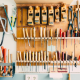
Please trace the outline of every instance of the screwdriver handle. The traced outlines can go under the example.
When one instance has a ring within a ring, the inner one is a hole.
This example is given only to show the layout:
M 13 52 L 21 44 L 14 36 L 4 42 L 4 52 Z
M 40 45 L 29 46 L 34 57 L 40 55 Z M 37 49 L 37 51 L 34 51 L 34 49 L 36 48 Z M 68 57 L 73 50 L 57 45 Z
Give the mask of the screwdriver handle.
M 25 29 L 23 27 L 23 36 L 25 39 Z
M 60 37 L 62 37 L 62 29 L 60 29 Z
M 52 29 L 50 29 L 50 37 L 52 37 Z
M 20 59 L 20 61 L 22 61 L 21 52 L 19 53 Z
M 46 51 L 44 51 L 44 61 L 46 61 Z
M 4 58 L 4 50 L 3 52 L 4 48 L 5 47 L 1 46 L 2 54 Z
M 71 80 L 70 76 L 70 72 L 68 75 L 68 80 Z
M 41 61 L 43 61 L 43 51 L 41 49 Z
M 77 7 L 79 10 L 79 1 L 77 0 Z
M 40 27 L 40 37 L 42 37 L 42 27 Z
M 38 61 L 40 61 L 40 52 L 38 52 Z
M 32 37 L 32 28 L 30 28 L 30 37 Z
M 60 61 L 60 52 L 58 50 L 58 58 Z
M 16 55 L 18 62 L 19 60 L 19 52 L 17 50 L 17 57 Z
M 47 52 L 47 61 L 49 61 L 49 52 Z
M 67 60 L 67 51 L 66 53 L 66 62 Z
M 65 32 L 63 32 L 62 35 L 62 37 L 66 38 L 65 37 Z M 63 39 L 63 50 L 64 48 L 64 40 L 66 39 Z
M 29 51 L 29 61 L 31 61 L 31 51 Z
M 74 30 L 75 36 L 76 38 L 77 36 L 77 31 L 78 31 L 76 26 Z
M 35 61 L 37 61 L 37 50 L 35 53 Z
M 32 61 L 34 61 L 34 52 L 32 52 Z
M 33 27 L 33 37 L 35 37 L 35 27 Z
M 47 37 L 49 37 L 49 30 L 47 30 Z
M 8 63 L 10 63 L 10 50 L 8 50 Z
M 26 52 L 26 61 L 28 61 L 28 52 Z
M 72 62 L 74 59 L 74 52 L 72 52 Z
M 58 29 L 56 29 L 55 32 L 55 37 L 58 37 Z
M 43 28 L 44 34 L 43 34 L 45 38 L 45 28 Z
M 64 62 L 64 52 L 62 52 L 62 59 Z
M 66 35 L 67 38 L 69 35 L 69 30 L 67 30 Z
M 14 19 L 13 27 L 15 27 L 16 21 L 16 16 Z
M 24 62 L 25 60 L 25 50 L 24 52 Z
M 28 38 L 28 32 L 27 28 L 25 29 L 26 35 Z
M 57 60 L 57 51 L 55 52 L 56 56 L 56 62 Z
M 55 61 L 55 55 L 53 55 L 53 61 Z
M 72 38 L 73 30 L 70 31 L 71 36 Z

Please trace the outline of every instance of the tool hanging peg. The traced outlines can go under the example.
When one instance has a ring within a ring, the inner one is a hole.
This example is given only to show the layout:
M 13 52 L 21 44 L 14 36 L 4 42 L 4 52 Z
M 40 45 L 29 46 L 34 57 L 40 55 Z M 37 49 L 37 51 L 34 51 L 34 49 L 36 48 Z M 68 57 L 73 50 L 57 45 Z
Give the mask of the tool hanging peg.
M 71 26 L 73 30 L 73 6 L 69 6 L 68 15 L 69 15 L 68 18 L 69 23 L 68 26 L 68 31 L 70 26 Z M 70 13 L 71 13 L 72 14 L 70 14 Z M 70 16 L 71 15 L 71 18 Z

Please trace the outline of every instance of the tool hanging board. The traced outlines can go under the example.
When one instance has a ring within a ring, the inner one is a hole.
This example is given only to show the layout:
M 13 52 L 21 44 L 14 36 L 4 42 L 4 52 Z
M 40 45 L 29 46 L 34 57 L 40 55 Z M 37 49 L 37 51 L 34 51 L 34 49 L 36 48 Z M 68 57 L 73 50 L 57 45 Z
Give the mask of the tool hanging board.
M 7 20 L 7 17 L 5 11 L 4 12 L 4 7 L 0 7 L 0 15 L 1 17 L 6 19 Z M 1 23 L 0 24 L 0 32 L 3 32 L 3 29 Z M 7 21 L 6 30 L 7 32 L 8 28 L 8 21 Z M 8 9 L 6 4 L 5 7 L 8 14 Z M 4 21 L 3 22 L 4 24 Z
M 55 31 L 58 27 L 58 29 L 62 28 L 62 32 L 66 32 L 68 29 L 68 23 L 69 25 L 68 16 L 68 9 L 69 5 L 65 5 L 67 6 L 66 8 L 67 14 L 67 18 L 66 22 L 63 22 L 59 21 L 58 23 L 56 22 L 55 21 L 53 26 L 51 25 L 52 26 L 40 24 L 36 25 L 38 24 L 34 24 L 33 26 L 28 26 L 27 23 L 27 13 L 28 15 L 27 10 L 28 8 L 26 7 L 32 6 L 34 7 L 38 5 L 39 6 L 41 7 L 45 5 L 45 6 L 50 7 L 48 6 L 52 6 L 54 7 L 58 5 L 59 6 L 61 5 L 59 4 L 16 4 L 17 6 L 17 51 L 21 51 L 22 59 L 25 59 L 23 58 L 24 56 L 24 51 L 26 51 L 27 49 L 28 53 L 30 49 L 32 53 L 33 50 L 35 52 L 36 51 L 38 52 L 42 50 L 43 51 L 47 51 L 47 47 L 44 48 L 44 40 L 43 33 L 42 35 L 43 39 L 42 40 L 42 48 L 41 46 L 40 31 L 40 27 L 42 27 L 42 31 L 45 26 L 45 31 L 48 31 L 49 29 L 49 33 L 51 28 L 52 30 L 52 37 L 55 37 Z M 29 37 L 29 42 L 30 40 L 30 28 L 34 29 L 32 28 L 35 27 L 36 31 L 35 30 L 36 35 L 35 36 L 35 49 L 34 46 L 34 39 L 32 35 L 32 45 L 30 46 L 28 46 L 28 41 L 26 36 L 25 39 L 26 37 L 25 42 L 25 43 L 24 44 L 24 40 L 22 28 L 27 28 Z M 63 47 L 63 38 L 61 41 L 61 52 L 65 52 L 67 51 L 70 56 L 73 50 L 74 52 L 74 37 L 72 40 L 72 44 L 71 46 L 71 41 L 70 34 L 69 35 L 69 39 L 67 41 L 67 49 L 66 46 L 66 38 L 65 41 L 64 50 Z M 76 39 L 75 52 L 75 56 L 78 57 L 80 52 L 80 48 L 79 39 Z M 55 46 L 56 48 L 56 39 L 52 39 L 52 45 Z M 58 45 L 57 50 L 60 51 L 60 39 L 58 39 Z M 49 34 L 48 46 L 50 46 L 51 44 L 51 38 Z M 53 60 L 51 58 L 51 52 L 49 52 L 49 60 Z M 47 44 L 47 32 L 44 33 L 46 33 L 45 37 L 46 35 L 46 42 Z M 70 33 L 71 27 L 69 29 L 69 33 Z M 73 11 L 74 9 L 75 5 L 74 7 L 73 5 Z M 25 44 L 26 42 L 26 47 L 25 49 Z M 40 38 L 38 39 L 36 39 L 36 38 Z M 55 53 L 54 51 L 53 54 Z M 46 43 L 45 45 L 46 47 Z M 59 35 L 58 36 L 59 38 Z M 56 49 L 55 50 L 56 52 Z

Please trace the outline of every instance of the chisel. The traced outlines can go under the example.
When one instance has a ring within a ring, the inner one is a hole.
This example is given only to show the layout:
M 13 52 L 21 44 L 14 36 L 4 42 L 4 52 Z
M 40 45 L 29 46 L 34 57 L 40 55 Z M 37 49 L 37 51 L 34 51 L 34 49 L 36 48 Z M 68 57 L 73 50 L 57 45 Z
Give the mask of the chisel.
M 32 46 L 32 28 L 30 28 L 30 40 Z
M 29 51 L 29 60 L 30 72 L 31 70 L 31 51 Z
M 55 55 L 53 55 L 53 70 L 54 72 L 54 67 Z
M 64 48 L 64 44 L 65 36 L 65 32 L 62 32 L 62 37 L 64 37 L 63 42 L 63 50 Z
M 67 50 L 66 52 L 66 70 L 67 68 Z
M 60 29 L 60 52 L 59 56 L 61 53 L 61 43 L 62 33 L 62 29 Z M 61 68 L 61 57 L 60 59 L 60 70 Z
M 36 73 L 37 71 L 37 50 L 35 53 L 35 57 L 36 65 Z
M 25 50 L 24 53 L 24 62 L 23 60 L 24 64 L 24 71 L 25 69 Z
M 42 71 L 43 69 L 43 51 L 41 49 L 41 55 L 42 67 Z
M 38 52 L 38 70 L 39 72 L 39 68 L 40 60 L 40 52 Z
M 42 46 L 42 27 L 40 27 L 40 32 L 41 44 L 41 48 Z
M 25 29 L 23 27 L 23 34 L 25 46 L 26 49 L 25 37 Z
M 66 35 L 66 37 L 68 37 L 69 33 L 69 30 L 67 30 Z M 66 49 L 67 47 L 67 39 L 66 40 Z
M 10 50 L 8 50 L 8 63 L 10 63 Z M 8 72 L 10 75 L 10 66 L 8 66 Z
M 33 71 L 34 59 L 34 52 L 32 52 L 32 71 Z
M 18 68 L 19 70 L 19 51 L 17 51 L 17 58 Z
M 33 29 L 33 33 L 34 41 L 34 49 L 35 47 L 35 26 Z
M 45 64 L 46 58 L 46 51 L 44 51 L 44 69 L 46 69 L 46 62 Z
M 53 59 L 52 48 L 52 29 L 50 29 L 50 33 L 51 41 L 51 53 Z
M 73 72 L 73 68 L 74 60 L 74 52 L 72 52 L 72 70 Z
M 44 34 L 44 49 L 45 47 L 45 28 L 43 28 L 44 32 L 43 36 Z
M 20 51 L 20 56 L 21 66 L 22 68 L 22 60 L 21 53 Z M 23 72 L 23 67 L 22 70 Z
M 62 62 L 62 67 L 63 69 L 64 57 L 64 52 L 62 52 L 62 58 L 63 64 Z
M 48 66 L 49 56 L 49 52 L 47 52 L 47 72 L 48 70 Z
M 28 45 L 30 46 L 29 39 L 28 40 L 29 35 L 28 37 L 28 31 L 26 27 L 25 30 L 28 41 Z
M 2 54 L 0 49 L 0 60 L 2 63 Z M 1 76 L 2 67 L 1 65 L 0 68 L 0 74 Z
M 27 67 L 27 72 L 28 70 L 28 52 L 26 50 L 26 57 L 27 65 L 26 63 Z

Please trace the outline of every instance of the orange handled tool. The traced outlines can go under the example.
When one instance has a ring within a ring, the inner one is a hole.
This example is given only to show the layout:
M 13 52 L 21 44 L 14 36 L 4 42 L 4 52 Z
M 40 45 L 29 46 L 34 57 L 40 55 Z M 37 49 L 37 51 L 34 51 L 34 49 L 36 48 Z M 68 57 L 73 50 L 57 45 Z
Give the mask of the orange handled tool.
M 64 44 L 65 36 L 65 32 L 63 32 L 62 35 L 63 38 L 64 36 L 63 43 L 63 50 L 64 48 Z

